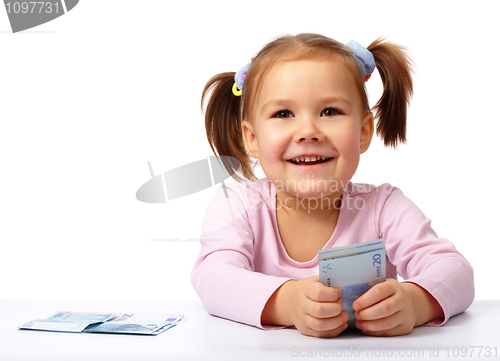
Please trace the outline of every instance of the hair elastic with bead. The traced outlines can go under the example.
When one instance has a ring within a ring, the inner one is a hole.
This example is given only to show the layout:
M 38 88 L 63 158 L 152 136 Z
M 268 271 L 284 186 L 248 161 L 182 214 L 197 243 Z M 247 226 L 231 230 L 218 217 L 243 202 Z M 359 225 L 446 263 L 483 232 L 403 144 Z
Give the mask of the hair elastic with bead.
M 250 66 L 250 63 L 248 63 L 237 72 L 236 73 L 234 77 L 235 83 L 233 84 L 232 91 L 235 96 L 241 96 L 243 92 L 243 85 L 246 74 L 247 73 Z

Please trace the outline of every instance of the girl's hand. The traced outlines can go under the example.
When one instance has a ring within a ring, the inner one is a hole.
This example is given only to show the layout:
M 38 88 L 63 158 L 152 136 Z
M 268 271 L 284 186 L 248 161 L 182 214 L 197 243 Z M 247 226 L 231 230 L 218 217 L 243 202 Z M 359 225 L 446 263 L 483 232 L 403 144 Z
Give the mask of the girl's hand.
M 429 321 L 435 318 L 442 317 L 442 309 L 434 298 L 426 291 L 417 285 L 412 283 L 401 283 L 393 279 L 388 279 L 384 282 L 376 285 L 354 302 L 353 307 L 355 311 L 356 326 L 366 334 L 374 336 L 392 336 L 408 334 L 413 328 Z
M 334 337 L 338 335 L 347 328 L 348 314 L 342 311 L 343 303 L 340 290 L 328 287 L 321 284 L 318 276 L 313 276 L 285 284 L 291 286 L 289 296 L 288 311 L 290 316 L 290 320 L 301 333 L 308 336 L 321 337 Z

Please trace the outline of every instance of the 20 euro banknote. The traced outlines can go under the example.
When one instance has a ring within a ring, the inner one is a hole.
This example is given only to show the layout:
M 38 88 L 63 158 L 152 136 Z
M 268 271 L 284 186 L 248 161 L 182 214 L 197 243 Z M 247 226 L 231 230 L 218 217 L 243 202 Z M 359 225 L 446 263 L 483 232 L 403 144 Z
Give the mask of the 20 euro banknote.
M 355 320 L 352 306 L 354 301 L 376 284 L 384 282 L 386 277 L 386 268 L 385 245 L 383 238 L 379 240 L 321 250 L 318 252 L 319 260 L 319 272 L 320 282 L 326 286 L 340 289 L 342 291 L 343 311 L 347 312 L 349 316 L 348 327 L 354 327 Z

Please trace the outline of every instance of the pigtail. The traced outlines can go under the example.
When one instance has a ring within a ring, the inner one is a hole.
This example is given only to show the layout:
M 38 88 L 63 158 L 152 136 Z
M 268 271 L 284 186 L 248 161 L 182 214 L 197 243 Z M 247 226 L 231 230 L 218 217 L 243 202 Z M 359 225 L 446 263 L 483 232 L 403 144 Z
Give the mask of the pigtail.
M 242 136 L 241 125 L 241 96 L 235 96 L 232 91 L 232 87 L 234 83 L 234 72 L 227 72 L 216 75 L 208 81 L 203 90 L 201 102 L 202 110 L 206 98 L 209 98 L 205 111 L 205 125 L 207 137 L 211 148 L 225 168 L 232 176 L 236 181 L 241 182 L 245 180 L 238 174 L 238 170 L 246 178 L 250 180 L 255 180 L 249 157 L 246 152 Z M 241 164 L 241 170 L 239 164 L 225 157 L 234 157 L 238 159 Z
M 376 65 L 383 83 L 383 94 L 377 103 L 374 107 L 378 120 L 376 133 L 382 137 L 386 146 L 396 147 L 399 142 L 406 142 L 406 128 L 407 108 L 413 93 L 413 83 L 411 75 L 413 63 L 407 54 L 405 48 L 395 44 L 386 42 L 380 37 L 367 48 L 374 56 Z

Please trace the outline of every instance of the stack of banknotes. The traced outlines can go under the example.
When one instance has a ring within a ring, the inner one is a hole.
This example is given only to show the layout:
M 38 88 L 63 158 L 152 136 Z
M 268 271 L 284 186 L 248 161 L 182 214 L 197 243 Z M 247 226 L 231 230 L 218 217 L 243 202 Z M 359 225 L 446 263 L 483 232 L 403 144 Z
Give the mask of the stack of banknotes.
M 354 309 L 352 308 L 353 302 L 375 285 L 385 281 L 386 275 L 386 267 L 385 244 L 383 239 L 322 250 L 318 251 L 319 261 L 319 272 L 320 282 L 326 286 L 340 289 L 342 292 L 343 310 L 349 314 L 349 319 L 348 323 L 349 327 L 355 327 Z
M 28 322 L 19 327 L 21 329 L 66 332 L 116 333 L 150 335 L 157 335 L 171 328 L 184 321 L 187 317 L 182 314 L 137 314 L 103 313 L 71 312 L 59 312 L 45 319 L 39 319 Z

